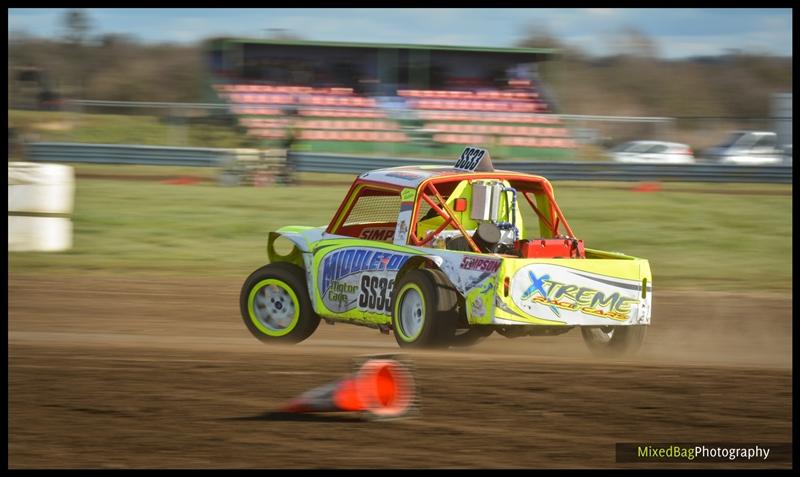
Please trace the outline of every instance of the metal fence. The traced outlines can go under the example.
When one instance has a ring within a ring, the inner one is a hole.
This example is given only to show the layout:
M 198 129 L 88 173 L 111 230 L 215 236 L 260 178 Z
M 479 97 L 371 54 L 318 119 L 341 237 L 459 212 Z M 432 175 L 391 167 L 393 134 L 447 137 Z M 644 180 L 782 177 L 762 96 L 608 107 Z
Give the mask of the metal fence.
M 632 164 L 588 162 L 544 162 L 494 161 L 495 168 L 542 175 L 552 180 L 717 182 L 760 183 L 792 183 L 792 167 L 788 165 L 754 166 L 711 164 L 666 165 L 662 164 Z M 35 162 L 55 162 L 181 166 L 228 167 L 241 155 L 259 153 L 255 150 L 192 148 L 62 143 L 31 143 L 26 146 L 26 159 Z M 358 174 L 380 168 L 414 165 L 422 163 L 450 165 L 453 161 L 304 153 L 294 153 L 296 171 L 304 172 Z
M 25 158 L 30 161 L 37 162 L 57 162 L 103 164 L 161 165 L 167 166 L 219 167 L 234 157 L 236 149 L 190 148 L 152 146 L 67 143 L 57 143 L 31 143 L 25 146 Z
M 494 168 L 540 175 L 552 180 L 620 181 L 656 181 L 703 182 L 784 183 L 792 183 L 792 166 L 752 166 L 709 164 L 672 165 L 656 164 L 636 164 L 581 162 L 544 162 L 494 161 Z M 315 172 L 359 174 L 376 168 L 416 165 L 422 162 L 443 165 L 452 165 L 453 161 L 441 161 L 413 159 L 364 157 L 300 153 L 295 155 L 297 170 L 303 172 Z

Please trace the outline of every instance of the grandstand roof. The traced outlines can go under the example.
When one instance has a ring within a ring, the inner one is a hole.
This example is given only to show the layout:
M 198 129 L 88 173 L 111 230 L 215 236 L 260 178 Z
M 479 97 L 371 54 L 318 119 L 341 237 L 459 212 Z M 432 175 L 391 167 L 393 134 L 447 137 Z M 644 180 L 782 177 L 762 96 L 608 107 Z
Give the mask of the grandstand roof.
M 408 44 L 378 43 L 334 42 L 298 40 L 255 39 L 241 38 L 219 38 L 216 42 L 251 44 L 264 44 L 280 46 L 306 46 L 352 48 L 399 49 L 475 52 L 510 54 L 523 54 L 538 55 L 542 60 L 546 56 L 557 54 L 558 50 L 546 48 L 516 48 L 482 47 L 442 45 Z

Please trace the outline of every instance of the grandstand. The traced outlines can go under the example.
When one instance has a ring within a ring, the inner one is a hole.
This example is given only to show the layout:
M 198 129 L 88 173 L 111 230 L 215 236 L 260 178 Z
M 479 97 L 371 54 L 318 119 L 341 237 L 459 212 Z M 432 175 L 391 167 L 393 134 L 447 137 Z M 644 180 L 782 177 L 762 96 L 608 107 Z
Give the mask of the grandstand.
M 514 49 L 234 39 L 218 39 L 210 43 L 208 56 L 213 85 L 219 97 L 228 103 L 248 132 L 268 147 L 283 138 L 289 125 L 288 111 L 295 111 L 292 121 L 304 149 L 316 152 L 328 152 L 444 156 L 451 157 L 467 143 L 491 148 L 495 157 L 552 159 L 571 158 L 575 145 L 568 131 L 554 114 L 556 106 L 544 99 L 536 73 L 536 63 L 551 57 L 552 51 L 540 49 Z

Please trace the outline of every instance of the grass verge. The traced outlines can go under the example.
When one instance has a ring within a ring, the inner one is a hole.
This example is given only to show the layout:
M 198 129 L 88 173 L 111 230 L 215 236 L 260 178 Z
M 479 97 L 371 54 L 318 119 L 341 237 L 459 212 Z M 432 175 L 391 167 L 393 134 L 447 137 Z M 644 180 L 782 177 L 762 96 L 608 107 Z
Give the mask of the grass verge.
M 140 181 L 81 178 L 77 179 L 73 250 L 62 253 L 9 253 L 9 273 L 95 273 L 229 276 L 242 279 L 251 271 L 266 262 L 266 233 L 284 225 L 326 225 L 346 193 L 347 184 L 253 188 L 249 187 L 225 188 L 209 183 L 190 185 L 170 185 L 148 180 Z M 630 190 L 631 184 L 617 183 L 590 187 L 572 182 L 554 185 L 557 199 L 575 233 L 591 248 L 618 251 L 650 260 L 656 287 L 705 290 L 789 291 L 791 287 L 792 231 L 790 186 L 735 186 L 687 184 L 665 186 L 663 192 L 639 193 Z

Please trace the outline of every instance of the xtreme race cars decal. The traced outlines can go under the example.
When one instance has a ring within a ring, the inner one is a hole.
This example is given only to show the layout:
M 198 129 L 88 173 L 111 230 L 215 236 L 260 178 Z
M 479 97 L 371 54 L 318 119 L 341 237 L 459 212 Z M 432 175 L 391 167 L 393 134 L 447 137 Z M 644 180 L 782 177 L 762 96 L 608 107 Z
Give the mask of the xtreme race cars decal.
M 557 320 L 565 319 L 572 323 L 589 323 L 600 320 L 622 323 L 636 316 L 641 301 L 639 297 L 640 291 L 639 285 L 635 281 L 600 279 L 585 273 L 576 273 L 565 267 L 545 264 L 522 266 L 512 278 L 511 293 L 514 304 L 527 314 L 541 318 Z

